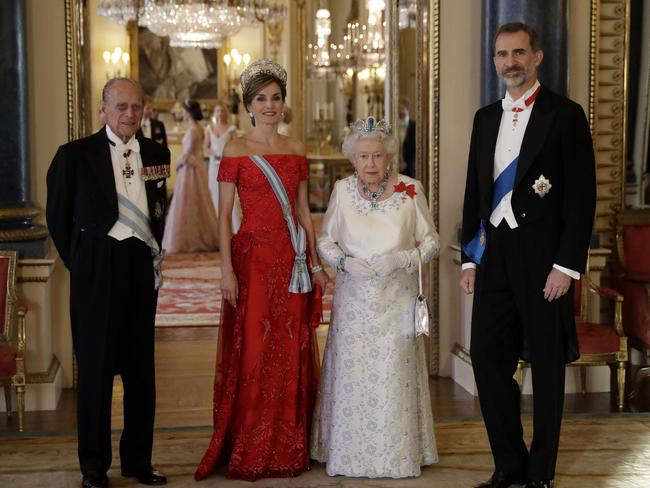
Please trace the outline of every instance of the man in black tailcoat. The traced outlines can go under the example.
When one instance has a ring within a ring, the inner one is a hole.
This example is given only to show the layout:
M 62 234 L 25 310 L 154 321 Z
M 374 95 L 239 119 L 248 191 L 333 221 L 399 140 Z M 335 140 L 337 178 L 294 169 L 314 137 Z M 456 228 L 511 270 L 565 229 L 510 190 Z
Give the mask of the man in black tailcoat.
M 141 131 L 143 136 L 151 139 L 160 144 L 166 148 L 168 147 L 165 127 L 163 122 L 154 118 L 154 110 L 153 99 L 149 96 L 144 96 L 144 104 L 143 115 L 141 123 Z
M 490 480 L 477 486 L 499 488 L 520 484 L 531 488 L 552 487 L 558 449 L 564 397 L 565 365 L 579 357 L 573 311 L 573 280 L 579 279 L 585 268 L 595 209 L 596 190 L 594 153 L 589 127 L 582 108 L 577 104 L 552 92 L 538 82 L 536 73 L 543 56 L 536 31 L 523 23 L 511 23 L 500 26 L 494 41 L 494 62 L 497 73 L 508 89 L 504 99 L 480 109 L 475 115 L 470 147 L 461 236 L 463 269 L 460 284 L 466 293 L 474 293 L 471 345 L 470 352 L 482 410 L 495 463 L 495 471 Z M 520 391 L 513 377 L 520 356 L 531 363 L 534 397 L 534 434 L 530 451 L 524 442 L 520 414 Z
M 409 177 L 416 178 L 415 157 L 416 159 L 416 123 L 410 116 L 410 100 L 406 97 L 400 97 L 398 105 L 398 130 L 400 142 L 400 155 L 399 172 Z
M 162 256 L 161 245 L 167 201 L 165 179 L 169 174 L 170 151 L 150 139 L 136 136 L 143 113 L 143 94 L 139 84 L 126 78 L 117 78 L 107 82 L 102 93 L 101 115 L 106 125 L 96 134 L 62 145 L 58 150 L 47 173 L 47 223 L 54 243 L 71 277 L 70 307 L 73 343 L 78 366 L 77 402 L 78 452 L 84 488 L 107 487 L 107 472 L 111 464 L 111 401 L 114 374 L 121 374 L 124 391 L 124 427 L 120 442 L 121 475 L 137 478 L 141 484 L 162 485 L 167 480 L 151 466 L 155 404 L 154 348 L 154 324 Z

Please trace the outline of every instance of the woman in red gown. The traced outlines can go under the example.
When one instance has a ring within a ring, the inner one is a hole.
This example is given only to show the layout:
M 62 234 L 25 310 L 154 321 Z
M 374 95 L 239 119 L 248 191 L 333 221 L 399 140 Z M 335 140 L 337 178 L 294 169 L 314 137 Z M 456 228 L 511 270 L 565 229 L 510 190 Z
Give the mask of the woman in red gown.
M 241 138 L 230 141 L 225 147 L 219 177 L 219 215 L 231 215 L 236 187 L 241 202 L 243 218 L 239 232 L 232 238 L 230 219 L 219 219 L 219 226 L 224 306 L 219 338 L 214 393 L 214 430 L 210 444 L 195 474 L 197 480 L 205 478 L 221 465 L 226 465 L 226 477 L 253 480 L 263 477 L 291 477 L 309 469 L 309 432 L 318 379 L 317 345 L 310 321 L 310 294 L 288 292 L 295 256 L 288 228 L 279 203 L 267 179 L 249 156 L 262 155 L 279 176 L 292 204 L 292 214 L 305 230 L 311 259 L 312 282 L 324 289 L 327 279 L 316 252 L 307 192 L 308 173 L 303 143 L 295 139 L 278 134 L 286 92 L 286 71 L 274 61 L 260 60 L 250 65 L 241 76 L 244 103 L 254 128 Z

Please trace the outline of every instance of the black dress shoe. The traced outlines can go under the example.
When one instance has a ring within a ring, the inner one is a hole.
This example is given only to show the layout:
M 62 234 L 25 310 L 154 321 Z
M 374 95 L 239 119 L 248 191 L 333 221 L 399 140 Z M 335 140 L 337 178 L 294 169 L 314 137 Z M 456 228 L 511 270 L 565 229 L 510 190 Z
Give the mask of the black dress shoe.
M 82 488 L 108 488 L 108 479 L 106 475 L 100 476 L 94 476 L 84 475 L 82 481 Z
M 167 478 L 162 474 L 157 471 L 152 467 L 150 467 L 143 471 L 133 471 L 122 469 L 121 473 L 123 477 L 133 478 L 137 478 L 139 483 L 146 485 L 165 485 L 167 482 Z
M 554 484 L 554 483 L 553 479 L 549 480 L 538 480 L 530 481 L 526 484 L 526 488 L 553 488 Z
M 474 488 L 508 488 L 514 485 L 523 486 L 526 482 L 525 478 L 520 475 L 516 473 L 507 474 L 499 471 L 495 471 L 489 480 L 478 485 Z

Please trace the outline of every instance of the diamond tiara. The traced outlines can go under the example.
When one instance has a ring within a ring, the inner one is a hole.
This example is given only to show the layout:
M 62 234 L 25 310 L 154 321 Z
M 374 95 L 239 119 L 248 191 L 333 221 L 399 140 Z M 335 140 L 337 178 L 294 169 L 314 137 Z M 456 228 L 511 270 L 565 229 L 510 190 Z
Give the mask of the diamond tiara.
M 280 80 L 283 86 L 286 86 L 287 78 L 287 72 L 281 65 L 276 62 L 269 59 L 263 58 L 252 63 L 243 71 L 240 77 L 240 82 L 243 90 L 246 91 L 248 85 L 253 79 L 261 74 L 269 74 Z
M 374 116 L 369 116 L 366 120 L 358 119 L 351 127 L 352 133 L 356 134 L 360 133 L 364 133 L 381 132 L 387 135 L 389 135 L 391 131 L 391 125 L 383 119 L 378 122 Z

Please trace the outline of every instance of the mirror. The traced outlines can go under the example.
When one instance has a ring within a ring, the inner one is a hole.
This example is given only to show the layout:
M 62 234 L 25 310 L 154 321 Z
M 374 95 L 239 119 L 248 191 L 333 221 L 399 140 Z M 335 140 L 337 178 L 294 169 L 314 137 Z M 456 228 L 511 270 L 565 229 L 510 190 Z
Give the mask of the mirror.
M 335 181 L 352 173 L 353 169 L 350 163 L 341 153 L 341 144 L 351 124 L 357 119 L 373 115 L 378 119 L 390 117 L 387 101 L 387 77 L 386 54 L 389 42 L 388 15 L 389 3 L 382 0 L 354 0 L 350 2 L 338 2 L 323 0 L 308 0 L 305 5 L 306 39 L 304 43 L 307 47 L 305 61 L 306 95 L 303 102 L 304 122 L 310 172 L 310 205 L 313 211 L 325 211 Z
M 629 53 L 627 88 L 627 140 L 625 149 L 626 155 L 626 193 L 625 202 L 626 206 L 634 208 L 650 208 L 650 155 L 649 150 L 650 128 L 650 5 L 640 0 L 632 0 L 630 4 Z

